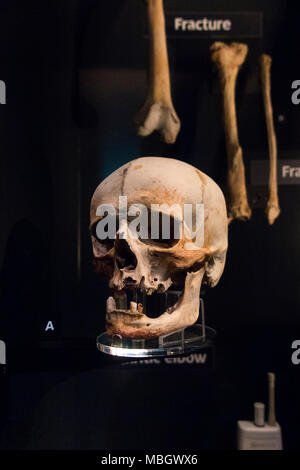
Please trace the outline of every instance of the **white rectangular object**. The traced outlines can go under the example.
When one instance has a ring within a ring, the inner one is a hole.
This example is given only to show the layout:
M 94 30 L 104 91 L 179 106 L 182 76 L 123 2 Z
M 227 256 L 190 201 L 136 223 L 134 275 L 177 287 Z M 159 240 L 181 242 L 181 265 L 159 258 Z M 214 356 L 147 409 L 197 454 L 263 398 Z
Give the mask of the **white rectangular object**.
M 238 421 L 238 450 L 282 450 L 282 442 L 281 429 L 278 423 L 274 426 L 269 426 L 267 423 L 263 426 L 256 426 L 253 422 L 249 421 Z

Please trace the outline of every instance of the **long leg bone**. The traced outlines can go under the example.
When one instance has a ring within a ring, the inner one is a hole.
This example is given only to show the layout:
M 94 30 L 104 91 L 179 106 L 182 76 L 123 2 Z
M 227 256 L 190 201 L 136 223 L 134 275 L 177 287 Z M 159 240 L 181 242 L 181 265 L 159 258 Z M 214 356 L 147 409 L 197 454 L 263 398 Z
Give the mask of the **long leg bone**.
M 248 49 L 247 45 L 238 43 L 233 43 L 229 45 L 221 42 L 215 42 L 211 47 L 211 56 L 212 60 L 216 65 L 218 70 L 221 87 L 223 103 L 224 124 L 228 166 L 228 174 L 227 178 L 228 190 L 228 214 L 229 222 L 234 219 L 247 220 L 251 218 L 251 210 L 248 203 L 245 176 L 245 170 L 243 160 L 242 149 L 239 143 L 236 112 L 235 97 L 235 89 L 238 72 L 245 60 L 247 55 Z
M 277 171 L 277 144 L 273 116 L 273 111 L 271 97 L 271 66 L 272 60 L 270 56 L 263 53 L 260 57 L 260 68 L 262 88 L 267 127 L 269 151 L 270 168 L 269 183 L 269 197 L 266 208 L 266 212 L 269 224 L 272 225 L 280 213 L 280 210 L 278 198 Z
M 163 0 L 147 0 L 149 31 L 149 51 L 150 57 L 148 94 L 144 105 L 137 115 L 136 121 L 138 135 L 143 136 L 147 136 L 156 130 L 160 132 L 166 143 L 174 143 L 180 128 L 180 121 L 173 106 L 171 95 L 170 77 L 166 38 L 165 27 L 165 21 L 163 7 Z

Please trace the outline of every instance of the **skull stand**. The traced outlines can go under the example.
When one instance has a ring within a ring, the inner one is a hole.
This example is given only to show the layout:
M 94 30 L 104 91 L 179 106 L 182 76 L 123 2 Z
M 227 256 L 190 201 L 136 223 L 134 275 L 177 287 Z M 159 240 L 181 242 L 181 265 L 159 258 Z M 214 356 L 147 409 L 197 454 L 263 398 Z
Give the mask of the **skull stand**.
M 97 338 L 97 348 L 102 352 L 110 355 L 122 357 L 145 358 L 161 356 L 176 356 L 195 352 L 202 348 L 211 345 L 216 333 L 212 328 L 206 326 L 205 319 L 204 301 L 200 297 L 200 313 L 201 323 L 197 323 L 193 325 L 159 337 L 151 339 L 135 339 L 123 338 L 121 335 L 109 336 L 105 333 L 100 334 Z M 180 296 L 180 292 L 174 291 L 164 293 L 163 297 L 167 306 L 169 296 Z

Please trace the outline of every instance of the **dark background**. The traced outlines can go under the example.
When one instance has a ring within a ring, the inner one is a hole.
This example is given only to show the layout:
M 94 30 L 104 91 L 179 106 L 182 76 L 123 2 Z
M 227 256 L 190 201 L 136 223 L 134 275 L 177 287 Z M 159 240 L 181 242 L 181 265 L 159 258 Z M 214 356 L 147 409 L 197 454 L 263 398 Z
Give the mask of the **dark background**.
M 104 357 L 95 349 L 95 337 L 103 330 L 106 283 L 93 273 L 89 231 L 89 203 L 96 186 L 111 172 L 135 157 L 153 155 L 178 158 L 200 168 L 224 188 L 226 177 L 226 160 L 218 86 L 208 53 L 212 39 L 168 39 L 174 106 L 182 121 L 182 128 L 175 145 L 165 145 L 156 134 L 142 140 L 134 134 L 133 117 L 144 101 L 146 91 L 147 45 L 144 4 L 141 0 L 28 2 L 0 0 L 0 77 L 7 85 L 7 105 L 0 107 L 1 155 L 0 160 L 0 339 L 7 341 L 8 371 L 1 379 L 0 448 L 165 448 L 235 448 L 236 419 L 252 419 L 252 402 L 266 400 L 266 371 L 276 371 L 278 387 L 277 416 L 282 427 L 285 448 L 297 448 L 300 407 L 298 403 L 299 369 L 291 363 L 291 343 L 300 337 L 300 186 L 279 186 L 282 214 L 273 227 L 268 226 L 264 212 L 264 188 L 248 187 L 254 217 L 247 223 L 235 222 L 230 225 L 228 258 L 225 271 L 219 285 L 205 294 L 207 322 L 217 330 L 215 370 L 202 372 L 201 368 L 170 368 L 167 373 L 159 368 L 122 368 L 121 364 Z M 272 96 L 280 159 L 300 158 L 299 108 L 291 103 L 291 82 L 299 78 L 299 21 L 297 7 L 286 1 L 165 1 L 165 11 L 263 11 L 263 38 L 246 40 L 250 52 L 238 78 L 237 101 L 239 132 L 248 176 L 252 159 L 268 159 L 267 136 L 258 76 L 258 57 L 263 51 L 272 55 Z M 55 330 L 44 331 L 48 321 L 52 320 Z

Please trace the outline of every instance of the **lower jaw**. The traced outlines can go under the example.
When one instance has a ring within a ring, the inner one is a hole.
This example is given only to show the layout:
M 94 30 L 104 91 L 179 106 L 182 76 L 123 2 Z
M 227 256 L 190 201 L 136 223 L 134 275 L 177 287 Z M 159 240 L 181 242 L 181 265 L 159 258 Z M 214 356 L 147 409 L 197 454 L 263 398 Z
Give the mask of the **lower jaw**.
M 172 313 L 166 312 L 156 318 L 150 318 L 143 314 L 135 317 L 124 313 L 116 312 L 112 312 L 107 315 L 106 329 L 108 336 L 121 336 L 122 338 L 135 339 L 151 339 L 175 332 L 193 324 L 197 320 L 199 312 L 199 303 L 195 301 L 193 305 L 180 301 Z
M 119 335 L 125 338 L 137 339 L 154 338 L 164 334 L 161 324 L 163 319 L 169 319 L 181 302 L 184 292 L 171 290 L 161 294 L 143 295 L 141 297 L 142 303 L 131 305 L 131 310 L 128 300 L 127 308 L 117 309 L 107 312 L 106 321 L 106 331 L 109 336 Z M 125 302 L 123 296 L 123 308 Z M 124 292 L 121 294 L 124 296 Z
M 120 336 L 125 339 L 152 339 L 160 336 L 159 330 L 156 334 L 148 329 L 150 328 L 141 326 L 137 327 L 128 326 L 121 324 L 118 328 L 118 324 L 112 324 L 108 322 L 106 324 L 106 329 L 107 335 L 112 337 L 115 336 Z
M 156 338 L 163 335 L 168 333 L 165 328 L 160 325 L 159 318 L 153 320 L 145 316 L 140 320 L 134 323 L 126 323 L 122 317 L 118 315 L 117 319 L 111 322 L 108 318 L 106 324 L 106 331 L 109 336 L 121 336 L 122 338 L 133 339 L 149 339 Z
M 148 339 L 168 334 L 187 327 L 193 324 L 197 321 L 199 313 L 199 300 L 202 281 L 206 269 L 202 267 L 199 271 L 187 273 L 185 281 L 184 289 L 178 301 L 172 306 L 170 310 L 167 309 L 164 313 L 156 318 L 151 318 L 144 313 L 138 306 L 131 305 L 130 312 L 126 308 L 121 311 L 117 309 L 114 301 L 108 302 L 107 321 L 107 334 L 110 336 L 119 335 L 125 338 L 140 339 Z M 166 294 L 170 293 L 171 291 L 167 291 Z

